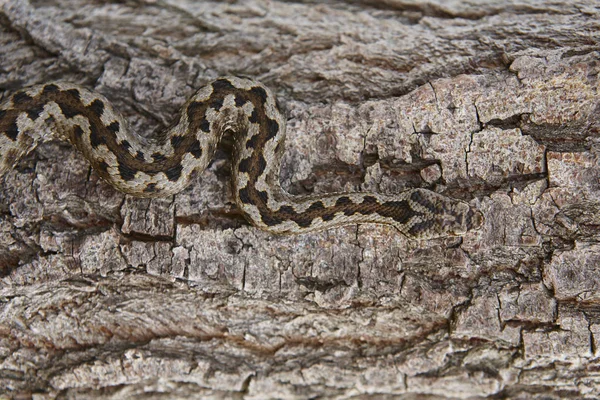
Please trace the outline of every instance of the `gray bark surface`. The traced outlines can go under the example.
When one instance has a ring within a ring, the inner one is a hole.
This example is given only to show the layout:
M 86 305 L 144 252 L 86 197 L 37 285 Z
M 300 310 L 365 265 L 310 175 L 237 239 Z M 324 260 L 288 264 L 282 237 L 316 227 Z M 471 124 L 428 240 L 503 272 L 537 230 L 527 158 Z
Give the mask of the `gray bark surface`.
M 414 242 L 387 226 L 351 226 L 298 236 L 274 236 L 248 226 L 235 209 L 230 192 L 227 147 L 190 187 L 172 198 L 149 200 L 126 197 L 100 180 L 80 154 L 64 143 L 44 143 L 7 175 L 0 192 L 0 398 L 194 398 L 519 399 L 598 398 L 600 394 L 600 93 L 600 2 L 596 1 L 386 1 L 246 1 L 138 0 L 115 2 L 84 0 L 0 0 L 0 88 L 4 96 L 23 86 L 55 80 L 72 81 L 95 89 L 110 99 L 138 132 L 152 132 L 168 124 L 189 95 L 212 79 L 227 74 L 252 76 L 272 88 L 288 117 L 288 138 L 281 183 L 293 193 L 366 189 L 390 193 L 421 186 L 470 202 L 485 214 L 485 226 L 462 237 Z

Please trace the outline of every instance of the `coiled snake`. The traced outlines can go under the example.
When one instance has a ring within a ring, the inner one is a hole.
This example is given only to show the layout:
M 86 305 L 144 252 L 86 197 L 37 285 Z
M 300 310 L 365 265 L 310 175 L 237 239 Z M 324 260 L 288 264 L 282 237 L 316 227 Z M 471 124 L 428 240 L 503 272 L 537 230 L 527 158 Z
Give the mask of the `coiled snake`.
M 234 139 L 232 178 L 235 201 L 247 220 L 256 227 L 278 234 L 296 234 L 354 223 L 376 223 L 392 225 L 409 237 L 420 239 L 462 234 L 481 225 L 483 216 L 466 203 L 423 189 L 407 190 L 395 195 L 372 193 L 334 193 L 295 197 L 283 190 L 278 178 L 285 137 L 285 121 L 276 104 L 274 96 L 267 87 L 249 78 L 227 77 L 218 79 L 196 92 L 183 106 L 178 121 L 163 134 L 160 140 L 149 140 L 130 132 L 122 117 L 102 95 L 73 84 L 53 83 L 36 86 L 16 92 L 0 106 L 0 178 L 24 156 L 34 149 L 38 142 L 54 138 L 66 139 L 79 149 L 102 178 L 119 190 L 135 196 L 155 197 L 175 194 L 187 186 L 194 171 L 201 171 L 207 167 L 224 132 L 232 130 Z

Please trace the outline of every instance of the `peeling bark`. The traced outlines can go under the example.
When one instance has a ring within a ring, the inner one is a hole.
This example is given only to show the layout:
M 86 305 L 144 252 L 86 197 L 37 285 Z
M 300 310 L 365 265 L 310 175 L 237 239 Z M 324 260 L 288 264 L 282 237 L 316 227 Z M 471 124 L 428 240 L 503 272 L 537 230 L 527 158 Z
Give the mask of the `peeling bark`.
M 78 153 L 64 143 L 46 143 L 18 164 L 0 188 L 0 390 L 6 397 L 161 398 L 399 398 L 546 399 L 599 397 L 600 277 L 600 108 L 599 79 L 600 3 L 594 1 L 556 2 L 496 2 L 334 1 L 323 4 L 278 1 L 202 2 L 180 0 L 107 2 L 79 0 L 0 0 L 0 86 L 5 96 L 20 87 L 59 79 L 92 87 L 108 97 L 140 133 L 165 127 L 194 89 L 223 74 L 254 76 L 273 89 L 290 120 L 281 183 L 294 193 L 365 189 L 391 193 L 420 186 L 471 202 L 487 218 L 484 227 L 463 237 L 414 242 L 385 226 L 352 226 L 298 236 L 273 236 L 248 226 L 235 210 L 228 184 L 230 170 L 226 143 L 211 167 L 174 198 L 150 200 L 126 197 L 101 181 Z

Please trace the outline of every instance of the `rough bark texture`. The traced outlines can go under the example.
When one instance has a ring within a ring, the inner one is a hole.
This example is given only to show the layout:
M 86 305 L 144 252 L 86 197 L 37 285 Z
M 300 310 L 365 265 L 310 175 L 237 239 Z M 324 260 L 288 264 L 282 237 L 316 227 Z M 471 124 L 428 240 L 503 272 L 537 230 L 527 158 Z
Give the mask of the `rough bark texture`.
M 362 188 L 394 193 L 408 187 L 426 187 L 470 202 L 485 214 L 485 227 L 462 238 L 411 242 L 387 226 L 353 226 L 294 237 L 275 237 L 248 226 L 235 211 L 228 187 L 229 169 L 226 150 L 188 189 L 173 198 L 148 201 L 123 196 L 101 181 L 77 152 L 61 142 L 42 145 L 7 176 L 0 189 L 0 389 L 7 397 L 64 398 L 295 398 L 444 399 L 597 398 L 600 394 L 600 160 L 600 112 L 599 75 L 600 3 L 596 1 L 466 1 L 356 0 L 343 2 L 143 0 L 120 1 L 66 0 L 0 0 L 0 87 L 6 95 L 23 86 L 60 79 L 91 86 L 111 99 L 137 130 L 150 132 L 168 124 L 188 95 L 218 75 L 235 74 L 255 77 L 274 89 L 289 117 L 288 140 L 282 175 L 283 186 L 296 193 Z

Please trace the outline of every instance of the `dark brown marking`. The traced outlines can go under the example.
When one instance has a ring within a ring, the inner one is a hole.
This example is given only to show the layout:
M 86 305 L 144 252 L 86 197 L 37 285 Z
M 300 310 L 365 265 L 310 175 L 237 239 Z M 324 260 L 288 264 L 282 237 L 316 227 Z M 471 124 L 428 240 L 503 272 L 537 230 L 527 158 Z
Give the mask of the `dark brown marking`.
M 41 103 L 37 104 L 32 104 L 26 111 L 29 118 L 33 121 L 35 121 L 40 115 L 43 111 L 44 107 L 45 106 Z
M 119 173 L 122 179 L 126 181 L 129 181 L 134 179 L 137 172 L 136 170 L 125 164 L 120 160 L 118 162 L 118 167 Z
M 150 183 L 145 187 L 143 191 L 146 193 L 152 193 L 156 192 L 156 184 L 154 183 Z
M 251 114 L 249 118 L 247 119 L 252 123 L 258 123 L 258 112 L 257 114 L 256 109 L 254 109 Z
M 412 216 L 424 215 L 411 209 L 410 205 L 407 201 L 404 200 L 400 201 L 390 201 L 383 203 L 379 209 L 377 209 L 377 213 L 382 216 L 391 218 L 398 222 L 402 224 L 407 223 Z
M 14 106 L 17 110 L 17 112 L 26 112 L 28 118 L 34 121 L 38 119 L 44 108 L 44 102 L 39 101 L 39 97 L 34 98 L 23 91 L 21 91 L 14 94 L 12 98 L 12 102 Z M 15 115 L 15 121 L 18 116 L 19 115 Z
M 141 162 L 145 162 L 145 158 L 143 153 L 142 151 L 138 151 L 136 154 L 135 159 L 136 159 Z
M 306 212 L 311 213 L 309 212 L 319 211 L 325 209 L 325 208 L 322 202 L 320 201 L 316 201 L 316 202 L 310 205 L 306 211 Z
M 77 108 L 71 105 L 66 103 L 59 102 L 57 103 L 62 112 L 65 117 L 69 119 L 72 118 L 77 115 L 80 115 L 81 113 L 80 109 Z
M 345 210 L 343 210 L 345 216 L 351 216 L 357 213 L 358 212 L 357 207 L 353 207 Z
M 241 96 L 237 95 L 235 97 L 235 104 L 237 107 L 241 107 L 246 103 L 246 99 Z
M 285 211 L 280 209 L 278 213 L 262 213 L 261 211 L 261 220 L 268 226 L 273 226 L 281 224 L 283 221 L 283 219 L 279 217 L 279 213 L 281 213 Z M 286 206 L 281 207 L 285 209 Z
M 224 79 L 219 79 L 211 83 L 212 88 L 213 86 L 213 96 L 215 93 L 224 92 L 228 92 L 234 90 L 235 90 L 235 88 L 228 80 Z
M 205 118 L 206 104 L 201 102 L 193 101 L 188 106 L 186 111 L 190 125 L 190 130 L 193 131 L 200 129 L 205 132 L 210 132 L 210 124 Z
M 335 206 L 337 207 L 341 207 L 345 206 L 349 204 L 353 204 L 349 197 L 345 196 L 344 196 L 337 198 Z
M 42 94 L 47 95 L 51 93 L 54 93 L 59 91 L 59 87 L 57 85 L 53 84 L 48 84 L 43 87 Z
M 99 131 L 98 132 L 98 128 L 94 123 L 90 123 L 90 143 L 93 148 L 96 148 L 101 145 L 106 143 L 105 137 L 101 135 Z
M 66 90 L 66 92 L 78 101 L 80 101 L 81 97 L 81 95 L 78 89 L 73 88 L 71 89 Z
M 321 217 L 323 221 L 330 221 L 334 219 L 335 217 L 335 213 L 324 213 L 326 214 L 322 214 Z
M 266 92 L 264 88 L 260 87 L 252 87 L 249 91 L 251 94 L 256 96 L 261 99 L 263 106 L 266 102 L 268 97 Z
M 295 218 L 294 221 L 298 226 L 304 228 L 308 228 L 312 223 L 313 219 L 307 216 L 305 217 L 303 217 L 299 216 Z M 288 211 L 293 211 L 290 206 L 290 210 Z
M 263 204 L 267 204 L 269 197 L 267 192 L 265 191 L 257 191 L 257 196 Z
M 6 136 L 13 141 L 16 141 L 19 131 L 17 126 L 16 121 L 15 121 L 8 126 L 4 133 L 5 133 L 5 137 Z
M 279 131 L 279 125 L 276 121 L 271 119 L 267 119 L 267 132 L 266 141 L 270 140 L 276 136 Z
M 184 137 L 179 135 L 173 135 L 170 140 L 171 144 L 171 145 L 174 149 L 175 152 L 177 152 L 179 147 L 181 146 L 184 140 Z
M 295 214 L 296 214 L 296 211 L 291 206 L 283 205 L 285 206 L 281 206 L 279 212 L 290 215 Z
M 107 129 L 115 134 L 119 132 L 120 128 L 120 125 L 118 121 L 114 121 L 108 125 L 107 128 Z
M 101 100 L 97 99 L 96 99 L 86 108 L 90 110 L 94 113 L 99 117 L 101 117 L 104 111 L 104 104 Z
M 255 134 L 257 135 L 253 135 L 246 143 L 246 148 L 248 149 L 253 148 L 251 149 L 255 149 L 257 145 L 257 143 L 260 137 L 260 134 Z
M 256 162 L 255 164 L 251 164 L 251 168 L 253 169 L 252 174 L 255 178 L 255 179 L 262 175 L 266 168 L 267 164 L 266 160 L 262 154 L 258 154 L 256 158 L 257 158 Z
M 253 204 L 250 196 L 248 187 L 246 186 L 238 191 L 238 195 L 241 202 L 245 204 Z
M 241 173 L 249 173 L 250 169 L 250 163 L 251 159 L 249 158 L 245 158 L 240 161 L 238 167 L 238 171 Z
M 154 160 L 154 162 L 161 162 L 165 160 L 166 160 L 166 156 L 160 153 L 156 152 L 151 155 L 151 156 Z
M 312 223 L 314 219 L 321 216 L 324 221 L 326 219 L 322 215 L 322 211 L 326 209 L 321 201 L 316 201 L 309 206 L 303 214 L 303 216 L 298 215 L 298 217 L 294 220 L 299 226 L 304 227 L 309 227 Z M 334 217 L 330 214 L 326 214 L 327 216 L 331 216 L 330 220 Z
M 165 171 L 165 174 L 169 180 L 173 182 L 178 180 L 181 176 L 182 168 L 181 164 L 178 164 L 174 166 Z
M 34 99 L 26 93 L 24 92 L 17 92 L 17 93 L 13 95 L 12 100 L 13 104 L 16 105 L 22 105 L 30 102 Z
M 200 129 L 205 132 L 208 133 L 210 132 L 210 123 L 205 119 L 204 119 L 200 122 L 199 127 Z
M 196 159 L 200 158 L 202 155 L 202 150 L 200 146 L 200 142 L 198 140 L 194 140 L 190 146 L 189 146 L 187 151 L 193 155 Z
M 194 120 L 199 111 L 206 107 L 204 107 L 202 102 L 192 101 L 188 106 L 186 111 L 189 119 L 190 121 Z
M 220 111 L 221 107 L 222 109 L 224 99 L 222 98 L 217 98 L 213 100 L 212 99 L 210 106 L 216 111 Z

